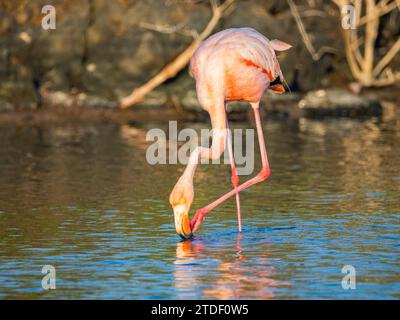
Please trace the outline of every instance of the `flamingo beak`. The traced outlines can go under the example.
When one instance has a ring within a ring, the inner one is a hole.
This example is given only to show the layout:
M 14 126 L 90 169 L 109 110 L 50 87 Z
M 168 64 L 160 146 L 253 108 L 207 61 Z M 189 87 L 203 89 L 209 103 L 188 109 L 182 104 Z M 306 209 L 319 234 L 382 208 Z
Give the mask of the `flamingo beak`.
M 285 92 L 287 92 L 286 91 L 282 83 L 280 76 L 278 76 L 275 80 L 270 83 L 270 87 L 268 88 L 275 92 L 281 94 Z
M 192 231 L 191 233 L 190 223 L 189 219 L 188 212 L 185 207 L 185 205 L 178 205 L 174 207 L 173 206 L 174 213 L 176 232 L 184 239 L 188 239 L 192 237 Z

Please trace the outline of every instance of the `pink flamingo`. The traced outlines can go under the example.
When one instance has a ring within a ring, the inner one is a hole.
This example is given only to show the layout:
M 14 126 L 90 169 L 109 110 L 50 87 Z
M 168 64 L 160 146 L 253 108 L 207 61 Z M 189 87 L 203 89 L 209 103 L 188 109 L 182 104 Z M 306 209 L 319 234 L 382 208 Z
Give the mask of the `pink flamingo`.
M 212 143 L 211 148 L 201 147 L 194 149 L 184 172 L 177 182 L 171 193 L 169 200 L 174 212 L 176 232 L 184 239 L 190 238 L 194 232 L 198 229 L 206 214 L 230 197 L 236 194 L 238 229 L 241 233 L 241 220 L 239 192 L 268 178 L 270 174 L 270 170 L 259 113 L 259 103 L 263 93 L 268 88 L 278 93 L 286 92 L 282 84 L 283 76 L 275 51 L 281 51 L 289 49 L 291 45 L 278 40 L 270 41 L 256 30 L 249 28 L 234 28 L 221 31 L 211 36 L 203 42 L 193 55 L 190 61 L 190 72 L 196 80 L 196 90 L 200 106 L 209 113 L 212 127 Z M 262 169 L 256 176 L 240 185 L 233 157 L 232 148 L 228 132 L 228 126 L 226 108 L 226 101 L 245 101 L 250 103 L 254 113 L 262 164 Z M 218 159 L 224 151 L 227 143 L 231 167 L 231 179 L 234 189 L 198 211 L 189 224 L 189 211 L 194 197 L 193 178 L 197 165 L 201 159 Z

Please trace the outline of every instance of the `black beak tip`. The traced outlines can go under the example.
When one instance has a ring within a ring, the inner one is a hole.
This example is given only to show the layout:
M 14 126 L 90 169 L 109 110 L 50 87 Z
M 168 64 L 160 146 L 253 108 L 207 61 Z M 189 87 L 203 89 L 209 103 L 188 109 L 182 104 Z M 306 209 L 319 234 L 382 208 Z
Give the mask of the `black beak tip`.
M 193 233 L 188 234 L 190 235 L 179 234 L 180 238 L 184 241 L 188 240 L 193 238 Z

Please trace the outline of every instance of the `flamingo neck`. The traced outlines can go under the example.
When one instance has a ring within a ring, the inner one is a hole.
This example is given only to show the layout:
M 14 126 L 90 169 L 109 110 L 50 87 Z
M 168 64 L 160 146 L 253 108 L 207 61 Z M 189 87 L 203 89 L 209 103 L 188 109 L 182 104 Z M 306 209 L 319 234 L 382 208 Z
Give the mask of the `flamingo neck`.
M 212 137 L 212 143 L 211 148 L 204 147 L 200 146 L 195 148 L 191 154 L 186 168 L 181 178 L 192 181 L 198 164 L 201 159 L 218 159 L 221 155 L 224 152 L 227 134 L 226 123 L 226 116 L 224 108 L 217 108 L 216 111 L 210 113 L 212 128 L 213 128 Z
M 202 147 L 198 147 L 194 149 L 189 158 L 189 160 L 184 172 L 182 176 L 182 178 L 192 181 L 199 161 Z

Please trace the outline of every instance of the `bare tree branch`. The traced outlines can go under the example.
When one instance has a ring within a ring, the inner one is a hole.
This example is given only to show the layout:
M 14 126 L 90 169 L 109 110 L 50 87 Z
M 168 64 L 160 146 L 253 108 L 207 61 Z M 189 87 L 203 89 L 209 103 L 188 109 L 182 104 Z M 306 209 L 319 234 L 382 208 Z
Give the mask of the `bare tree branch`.
M 141 28 L 149 30 L 166 34 L 173 34 L 177 33 L 180 34 L 194 38 L 194 39 L 198 37 L 199 35 L 197 31 L 193 29 L 185 29 L 185 24 L 183 23 L 178 24 L 174 26 L 153 24 L 145 22 L 141 22 L 138 26 Z
M 287 0 L 289 6 L 292 14 L 295 20 L 300 33 L 302 37 L 304 43 L 311 56 L 314 61 L 318 61 L 325 53 L 331 52 L 335 52 L 334 48 L 326 47 L 327 46 L 321 47 L 317 52 L 315 49 L 311 41 L 309 36 L 306 31 L 303 23 L 301 19 L 300 15 L 296 6 L 292 0 Z
M 340 8 L 342 17 L 344 14 L 341 9 L 350 3 L 354 6 L 356 15 L 356 24 L 357 28 L 364 27 L 364 40 L 358 37 L 357 29 L 349 29 L 343 30 L 346 56 L 350 70 L 353 76 L 357 81 L 359 85 L 368 87 L 373 86 L 386 86 L 394 83 L 400 81 L 400 72 L 393 72 L 388 66 L 400 51 L 400 39 L 399 37 L 384 56 L 375 64 L 374 60 L 375 56 L 375 49 L 379 26 L 380 17 L 400 7 L 400 0 L 383 0 L 377 3 L 375 0 L 355 0 L 351 2 L 348 0 L 332 0 Z M 362 6 L 365 2 L 365 16 L 361 17 Z M 363 55 L 361 55 L 360 46 L 363 46 Z
M 378 76 L 381 71 L 387 66 L 400 50 L 400 37 L 396 42 L 390 49 L 386 54 L 379 62 L 376 66 L 373 71 L 373 76 Z
M 395 1 L 389 4 L 387 3 L 391 1 L 389 0 L 381 2 L 377 5 L 373 14 L 371 15 L 367 15 L 359 19 L 356 26 L 360 26 L 380 17 L 388 13 L 393 10 L 397 7 L 399 6 Z
M 162 70 L 146 83 L 138 88 L 134 89 L 130 95 L 125 97 L 120 100 L 120 108 L 125 109 L 143 100 L 145 96 L 155 88 L 167 80 L 173 77 L 186 66 L 194 52 L 200 45 L 203 40 L 209 36 L 216 26 L 223 15 L 227 14 L 229 8 L 234 4 L 235 0 L 226 0 L 219 6 L 215 0 L 211 0 L 210 2 L 212 10 L 212 16 L 204 30 L 198 35 L 188 47 L 171 62 L 165 66 Z

